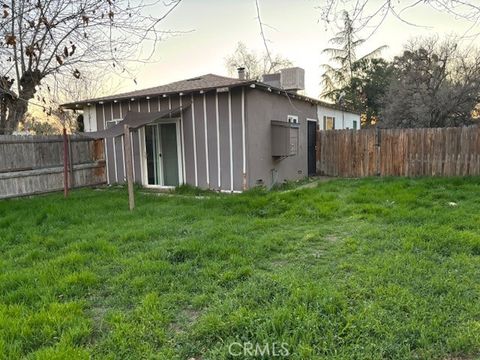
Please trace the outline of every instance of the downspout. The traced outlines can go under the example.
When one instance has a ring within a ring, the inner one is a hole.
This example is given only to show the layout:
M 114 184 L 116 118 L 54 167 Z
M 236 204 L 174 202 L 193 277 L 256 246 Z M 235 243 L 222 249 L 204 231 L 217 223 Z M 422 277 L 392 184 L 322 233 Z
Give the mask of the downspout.
M 248 190 L 247 171 L 247 135 L 246 137 L 247 132 L 247 128 L 246 105 L 246 96 L 245 87 L 242 87 L 242 147 L 243 152 L 242 157 L 243 157 L 242 172 L 243 177 L 242 182 L 242 190 L 244 191 Z

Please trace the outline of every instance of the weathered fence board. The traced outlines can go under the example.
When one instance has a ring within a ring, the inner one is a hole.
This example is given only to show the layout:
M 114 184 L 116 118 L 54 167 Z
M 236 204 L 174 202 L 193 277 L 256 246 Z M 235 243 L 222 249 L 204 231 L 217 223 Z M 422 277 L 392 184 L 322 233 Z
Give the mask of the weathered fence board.
M 464 127 L 462 128 L 411 129 L 379 129 L 318 131 L 317 136 L 317 172 L 322 175 L 346 177 L 381 176 L 459 176 L 480 175 L 480 127 Z
M 55 191 L 63 189 L 63 136 L 17 136 L 1 135 L 0 140 L 0 198 L 4 198 L 28 195 Z M 104 149 L 103 142 L 74 136 L 69 136 L 69 188 L 97 185 L 106 182 L 105 171 Z

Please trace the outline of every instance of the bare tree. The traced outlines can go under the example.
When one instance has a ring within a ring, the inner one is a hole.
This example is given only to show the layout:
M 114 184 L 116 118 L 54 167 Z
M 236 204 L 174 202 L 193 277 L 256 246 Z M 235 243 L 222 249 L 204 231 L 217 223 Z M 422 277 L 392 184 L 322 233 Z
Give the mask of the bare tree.
M 0 72 L 7 82 L 14 81 L 11 89 L 2 87 L 3 94 L 10 93 L 10 100 L 6 102 L 7 114 L 0 119 L 0 134 L 13 131 L 26 112 L 30 101 L 35 97 L 39 88 L 48 79 L 59 79 L 63 82 L 80 78 L 87 67 L 94 67 L 129 75 L 127 63 L 139 57 L 145 45 L 152 50 L 139 61 L 146 61 L 155 49 L 156 43 L 171 32 L 161 30 L 158 25 L 172 10 L 180 4 L 181 0 L 172 0 L 164 5 L 161 0 L 154 0 L 147 2 L 140 0 L 8 0 L 2 4 L 3 16 L 0 22 Z M 165 10 L 162 16 L 152 16 L 151 12 L 161 6 L 165 6 Z
M 479 50 L 466 52 L 460 50 L 455 40 L 441 41 L 437 38 L 415 40 L 407 45 L 402 56 L 395 57 L 393 64 L 393 76 L 385 96 L 381 113 L 382 125 L 388 127 L 436 127 L 457 126 L 473 124 L 476 108 L 480 102 L 480 54 Z
M 239 42 L 235 51 L 232 55 L 226 58 L 226 66 L 230 75 L 234 75 L 238 67 L 242 67 L 245 68 L 247 78 L 252 79 L 261 80 L 262 75 L 275 73 L 284 68 L 292 66 L 292 62 L 278 54 L 272 54 L 268 45 L 269 40 L 267 39 L 264 28 L 268 25 L 263 22 L 261 15 L 259 0 L 255 0 L 255 6 L 261 39 L 262 39 L 265 50 L 263 54 L 259 55 L 248 49 L 244 43 Z
M 225 61 L 229 74 L 233 76 L 236 72 L 237 68 L 244 67 L 246 71 L 247 78 L 252 79 L 260 80 L 263 74 L 269 74 L 277 72 L 282 69 L 292 66 L 292 62 L 278 54 L 271 54 L 269 51 L 262 54 L 258 54 L 253 51 L 248 49 L 244 43 L 239 42 L 235 51 L 232 55 L 228 56 Z
M 81 78 L 68 80 L 61 74 L 59 78 L 55 75 L 46 78 L 38 89 L 34 97 L 29 106 L 28 111 L 19 122 L 19 129 L 27 130 L 39 134 L 60 134 L 64 125 L 70 133 L 75 133 L 79 125 L 77 121 L 80 115 L 75 111 L 64 111 L 60 105 L 64 103 L 80 99 L 89 99 L 99 97 L 113 93 L 118 90 L 120 83 L 107 74 L 87 69 L 82 72 Z
M 354 22 L 357 23 L 360 30 L 368 26 L 372 28 L 371 33 L 374 33 L 383 23 L 388 16 L 392 16 L 407 24 L 418 26 L 422 26 L 422 24 L 415 24 L 410 21 L 406 15 L 406 12 L 411 9 L 425 7 L 443 12 L 450 15 L 454 18 L 461 18 L 472 23 L 469 30 L 478 28 L 480 15 L 480 3 L 475 0 L 413 0 L 409 1 L 387 0 L 374 1 L 372 0 L 320 0 L 321 19 L 328 23 L 334 21 L 346 8 L 350 12 Z M 469 34 L 473 38 L 480 34 Z

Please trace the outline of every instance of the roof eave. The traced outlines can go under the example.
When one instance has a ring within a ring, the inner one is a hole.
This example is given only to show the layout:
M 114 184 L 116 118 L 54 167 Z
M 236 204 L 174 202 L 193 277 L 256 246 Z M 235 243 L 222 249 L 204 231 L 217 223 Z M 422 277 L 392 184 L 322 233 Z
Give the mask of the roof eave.
M 282 94 L 297 99 L 317 105 L 336 110 L 354 114 L 361 115 L 359 112 L 344 108 L 343 109 L 340 105 L 327 103 L 326 102 L 303 95 L 293 93 L 283 89 L 271 86 L 267 84 L 254 80 L 250 80 L 244 82 L 227 86 L 218 86 L 182 91 L 175 91 L 159 93 L 144 94 L 140 96 L 120 96 L 116 98 L 100 98 L 62 104 L 61 107 L 66 109 L 75 110 L 82 110 L 85 106 L 89 106 L 93 104 L 102 104 L 106 102 L 111 102 L 129 100 L 133 101 L 134 100 L 160 96 L 183 95 L 197 93 L 207 92 L 219 89 L 226 88 L 230 89 L 240 87 L 259 87 L 263 90 L 282 95 Z
M 284 94 L 307 102 L 314 103 L 317 105 L 326 107 L 332 109 L 354 114 L 361 115 L 358 111 L 354 111 L 347 108 L 343 108 L 339 105 L 335 104 L 331 104 L 318 99 L 312 98 L 304 95 L 296 94 L 280 88 L 274 87 L 264 83 L 260 82 L 256 82 L 255 86 L 261 87 L 271 92 L 275 92 L 278 94 Z
M 146 94 L 139 96 L 121 96 L 114 98 L 107 98 L 109 99 L 102 98 L 92 99 L 76 102 L 67 103 L 59 105 L 63 108 L 73 110 L 78 109 L 82 109 L 86 105 L 88 106 L 92 104 L 101 104 L 105 102 L 109 102 L 129 100 L 144 99 L 150 97 L 166 96 L 177 95 L 182 95 L 205 92 L 212 91 L 217 89 L 226 88 L 233 88 L 245 86 L 249 86 L 257 81 L 252 80 L 236 84 L 225 86 L 216 86 L 197 89 L 188 90 L 180 91 L 173 91 L 167 92 Z

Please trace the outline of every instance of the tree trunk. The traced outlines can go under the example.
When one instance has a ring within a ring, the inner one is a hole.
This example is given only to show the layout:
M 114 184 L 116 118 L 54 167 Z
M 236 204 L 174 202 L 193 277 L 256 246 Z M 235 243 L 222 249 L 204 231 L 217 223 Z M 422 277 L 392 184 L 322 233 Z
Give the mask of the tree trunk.
M 10 101 L 7 105 L 8 109 L 8 115 L 5 122 L 3 129 L 0 129 L 0 134 L 7 134 L 5 135 L 12 134 L 16 130 L 19 123 L 24 117 L 28 109 L 28 102 L 18 99 Z
M 22 121 L 28 110 L 28 101 L 34 98 L 36 91 L 36 86 L 40 85 L 42 77 L 39 71 L 37 70 L 25 72 L 20 80 L 21 90 L 19 97 L 10 99 L 7 103 L 7 107 L 8 113 L 3 129 L 0 129 L 0 134 L 12 134 L 16 129 L 20 121 Z
M 0 134 L 3 134 L 3 129 L 4 129 L 6 124 L 7 112 L 6 96 L 3 92 L 0 96 Z

